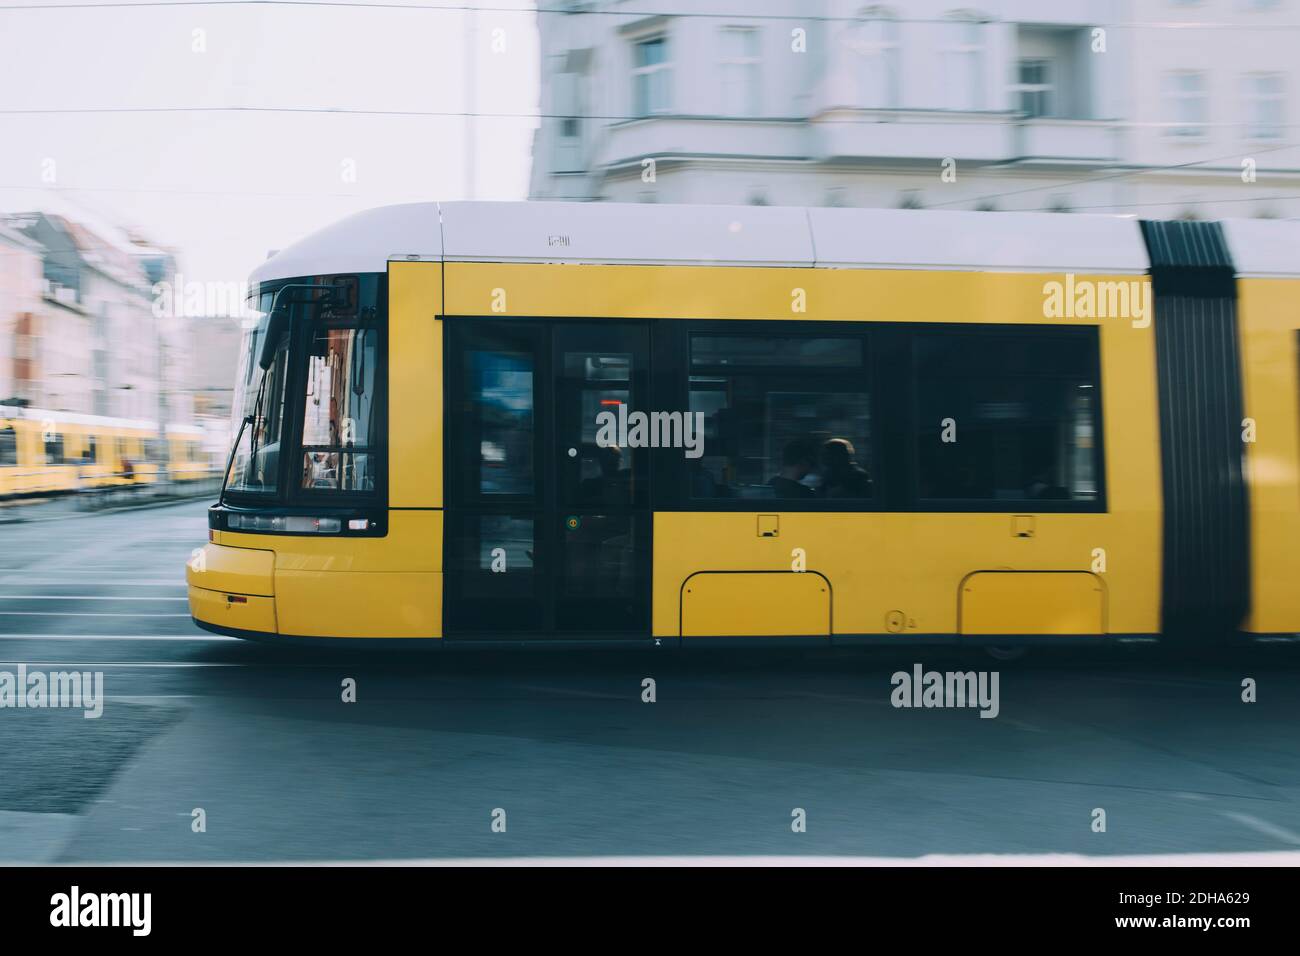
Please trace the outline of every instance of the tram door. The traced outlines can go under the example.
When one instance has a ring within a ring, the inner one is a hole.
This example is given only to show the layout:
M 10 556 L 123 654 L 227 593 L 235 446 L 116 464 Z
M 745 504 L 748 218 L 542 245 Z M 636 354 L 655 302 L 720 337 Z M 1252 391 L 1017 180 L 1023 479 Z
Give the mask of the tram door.
M 585 639 L 638 637 L 649 635 L 650 518 L 648 450 L 628 447 L 619 427 L 630 410 L 648 410 L 649 329 L 643 324 L 447 319 L 447 387 L 446 506 L 444 620 L 448 637 L 548 637 Z

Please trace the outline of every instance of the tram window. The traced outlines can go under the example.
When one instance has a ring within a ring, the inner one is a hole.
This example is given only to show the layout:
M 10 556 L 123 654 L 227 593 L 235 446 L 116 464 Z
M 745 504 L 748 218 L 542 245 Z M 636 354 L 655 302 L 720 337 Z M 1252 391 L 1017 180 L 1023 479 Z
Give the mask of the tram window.
M 247 378 L 238 378 L 232 406 L 238 415 L 234 424 L 236 434 L 240 433 L 239 420 L 256 413 L 256 420 L 242 431 L 229 474 L 228 491 L 264 493 L 274 491 L 278 482 L 278 468 L 280 444 L 285 422 L 285 401 L 288 373 L 288 336 L 281 336 L 272 365 L 266 373 L 264 399 L 259 410 L 257 399 L 262 381 L 260 368 L 253 374 L 261 346 L 255 347 L 257 336 L 250 334 L 246 360 L 249 364 Z
M 472 494 L 484 496 L 532 495 L 534 486 L 534 361 L 531 352 L 504 349 L 471 348 L 465 352 L 463 370 L 468 389 L 466 434 L 470 440 L 470 449 L 463 457 L 469 470 L 465 487 Z
M 505 568 L 528 569 L 533 568 L 533 519 L 498 515 L 479 516 L 480 534 L 480 545 L 477 556 L 477 568 L 482 571 L 498 571 Z
M 0 428 L 0 467 L 17 466 L 17 442 L 15 430 L 11 427 Z
M 639 458 L 635 450 L 599 441 L 601 413 L 613 413 L 621 406 L 630 406 L 632 402 L 633 353 L 610 351 L 563 352 L 563 375 L 557 394 L 558 415 L 564 435 L 572 437 L 575 454 L 563 462 L 559 479 L 564 499 L 568 504 L 590 506 L 614 506 L 631 504 L 640 475 Z
M 303 434 L 303 466 L 301 488 L 365 493 L 375 490 L 377 478 L 379 431 L 376 377 L 378 369 L 378 333 L 373 326 L 357 328 L 322 327 L 315 330 L 308 363 Z
M 863 363 L 862 341 L 858 339 L 834 337 L 819 338 L 716 335 L 696 335 L 691 340 L 691 367 L 738 366 L 753 368 L 779 368 L 794 365 L 802 369 L 819 368 L 860 369 Z
M 690 339 L 689 411 L 704 415 L 703 456 L 688 461 L 689 495 L 693 498 L 781 499 L 812 502 L 841 499 L 862 500 L 874 497 L 871 455 L 871 407 L 863 338 L 850 336 L 790 337 L 693 334 Z
M 1099 423 L 1098 342 L 1095 329 L 1076 334 L 947 330 L 919 333 L 914 341 L 919 498 L 932 500 L 1097 502 L 1101 496 L 1098 483 Z

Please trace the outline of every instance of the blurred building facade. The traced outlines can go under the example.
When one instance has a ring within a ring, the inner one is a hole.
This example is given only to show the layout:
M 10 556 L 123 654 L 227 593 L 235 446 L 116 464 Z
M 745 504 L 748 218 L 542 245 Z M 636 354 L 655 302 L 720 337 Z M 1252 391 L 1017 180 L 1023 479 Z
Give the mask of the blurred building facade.
M 706 4 L 667 0 L 648 7 L 633 0 L 570 1 L 540 11 L 542 118 L 535 136 L 530 194 L 537 199 L 1131 212 L 1149 217 L 1300 216 L 1300 149 L 1295 148 L 1300 81 L 1295 52 L 1297 0 L 988 0 L 978 3 L 926 0 L 879 4 L 833 0 L 711 0 Z
M 155 313 L 154 285 L 175 280 L 176 255 L 133 235 L 116 241 L 66 217 L 41 211 L 0 217 L 0 401 L 55 411 L 185 424 L 193 421 L 193 343 L 189 320 Z
M 228 423 L 230 417 L 233 388 L 243 331 L 240 318 L 236 316 L 207 316 L 186 319 L 186 332 L 191 348 L 190 374 L 187 383 L 192 399 L 192 405 L 196 416 Z
M 45 409 L 136 419 L 156 419 L 159 398 L 158 343 L 146 274 L 130 254 L 79 223 L 58 215 L 36 212 L 13 215 L 9 224 L 42 247 L 43 291 L 34 323 L 35 346 L 34 371 L 26 393 L 14 397 Z
M 39 382 L 39 342 L 36 316 L 41 307 L 43 283 L 43 247 L 16 229 L 11 228 L 0 221 L 0 402 L 30 394 Z
M 158 350 L 156 357 L 156 376 L 161 385 L 157 415 L 159 420 L 175 423 L 190 423 L 193 419 L 194 413 L 191 377 L 195 360 L 194 345 L 188 320 L 170 310 L 153 308 L 158 301 L 155 291 L 162 285 L 174 286 L 178 279 L 177 256 L 170 250 L 153 244 L 146 237 L 133 233 L 128 235 L 128 251 L 144 274 L 150 292 L 151 314 L 156 323 L 155 332 Z

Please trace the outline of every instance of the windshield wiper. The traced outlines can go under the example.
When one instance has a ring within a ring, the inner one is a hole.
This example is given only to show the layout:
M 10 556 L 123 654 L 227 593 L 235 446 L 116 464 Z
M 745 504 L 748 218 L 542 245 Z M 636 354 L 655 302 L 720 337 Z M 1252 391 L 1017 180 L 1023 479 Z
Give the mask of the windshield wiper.
M 252 413 L 244 417 L 230 449 L 217 504 L 218 508 L 223 505 L 231 470 L 245 429 L 256 422 L 261 417 L 268 371 L 263 369 L 260 377 L 257 395 Z M 256 432 L 255 430 L 249 457 L 244 474 L 244 483 L 247 484 L 250 471 L 256 456 Z

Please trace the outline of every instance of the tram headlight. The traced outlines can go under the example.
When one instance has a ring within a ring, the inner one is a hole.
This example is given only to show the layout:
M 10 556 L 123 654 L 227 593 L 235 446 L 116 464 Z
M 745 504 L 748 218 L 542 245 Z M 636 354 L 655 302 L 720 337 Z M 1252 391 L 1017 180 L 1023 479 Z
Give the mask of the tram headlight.
M 341 521 L 337 518 L 292 516 L 284 518 L 286 525 L 285 530 L 294 533 L 338 533 L 341 529 Z
M 227 518 L 227 529 L 234 530 L 308 534 L 317 533 L 329 534 L 339 532 L 342 527 L 341 519 L 329 517 L 255 515 L 229 514 Z

